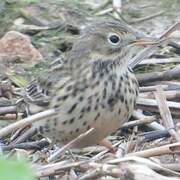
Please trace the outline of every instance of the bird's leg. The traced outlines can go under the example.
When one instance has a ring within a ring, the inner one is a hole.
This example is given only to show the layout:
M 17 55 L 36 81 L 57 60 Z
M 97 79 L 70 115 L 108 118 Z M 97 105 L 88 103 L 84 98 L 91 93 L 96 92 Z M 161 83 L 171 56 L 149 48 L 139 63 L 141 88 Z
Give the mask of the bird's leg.
M 118 149 L 115 149 L 112 145 L 107 139 L 103 139 L 103 140 L 99 142 L 99 145 L 101 145 L 107 148 L 111 153 L 115 154 L 117 150 Z

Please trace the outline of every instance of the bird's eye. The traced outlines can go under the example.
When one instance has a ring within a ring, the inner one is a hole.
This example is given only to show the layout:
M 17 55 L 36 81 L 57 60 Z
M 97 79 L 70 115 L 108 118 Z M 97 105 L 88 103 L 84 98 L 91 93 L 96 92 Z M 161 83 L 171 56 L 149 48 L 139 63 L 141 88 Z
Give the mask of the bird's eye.
M 116 34 L 110 34 L 108 37 L 108 42 L 109 42 L 114 45 L 117 45 L 120 41 L 120 37 Z

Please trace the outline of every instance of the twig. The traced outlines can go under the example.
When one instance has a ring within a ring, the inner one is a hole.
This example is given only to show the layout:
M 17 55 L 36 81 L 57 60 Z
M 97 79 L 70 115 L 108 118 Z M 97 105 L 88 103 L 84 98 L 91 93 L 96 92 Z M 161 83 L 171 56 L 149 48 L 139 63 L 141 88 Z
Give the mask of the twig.
M 107 164 L 108 163 L 99 164 L 101 163 L 88 163 L 87 166 L 89 166 L 88 171 L 91 167 L 92 168 L 94 169 L 77 179 L 82 180 L 101 179 L 100 177 L 105 177 L 108 179 L 116 178 L 119 179 L 150 179 L 148 180 L 153 179 L 174 180 L 178 180 L 180 176 L 180 173 L 170 170 L 162 166 L 147 159 L 142 158 L 138 157 L 127 157 L 123 158 L 117 159 L 114 161 L 118 160 L 119 162 L 115 165 L 111 163 Z M 163 172 L 159 174 L 153 171 L 160 171 Z M 173 176 L 171 177 L 166 177 L 168 176 Z
M 178 82 L 168 82 L 170 81 L 166 82 L 168 81 L 164 81 L 162 82 L 161 83 L 161 87 L 162 87 L 164 91 L 175 90 L 180 90 L 180 83 Z M 140 92 L 143 92 L 156 91 L 156 85 L 152 85 L 154 86 L 146 86 L 140 87 Z
M 148 172 L 146 167 L 156 170 L 162 171 L 169 175 L 174 176 L 180 176 L 180 174 L 174 171 L 168 169 L 162 166 L 147 159 L 142 158 L 138 157 L 124 157 L 109 161 L 106 163 L 96 163 L 90 160 L 70 163 L 72 162 L 66 161 L 60 162 L 47 165 L 36 168 L 37 169 L 36 173 L 37 177 L 43 177 L 58 174 L 58 172 L 72 169 L 73 168 L 77 168 L 81 170 L 82 171 L 86 171 L 87 173 L 77 178 L 81 180 L 87 179 L 91 179 L 100 177 L 105 176 L 110 176 L 118 178 L 122 177 L 122 179 L 132 179 L 132 177 L 136 177 L 136 179 L 144 179 L 145 177 L 149 177 L 149 173 L 151 175 L 151 179 L 152 179 L 152 172 L 154 171 Z M 153 177 L 158 179 L 163 176 L 156 174 Z M 141 164 L 141 170 L 139 169 Z M 146 172 L 145 170 L 144 168 L 146 168 Z M 141 178 L 137 178 L 141 176 Z M 138 168 L 138 173 L 137 171 Z
M 137 20 L 129 21 L 129 24 L 133 24 L 140 23 L 144 21 L 146 21 L 154 18 L 160 16 L 164 14 L 164 11 L 160 11 L 162 12 L 158 12 L 148 16 L 141 18 L 135 19 Z
M 21 143 L 25 141 L 31 137 L 33 137 L 36 133 L 37 135 L 37 129 L 32 127 L 31 128 L 27 130 L 21 135 L 16 139 L 15 140 L 13 143 L 14 145 L 14 143 L 17 144 Z
M 87 164 L 88 161 L 82 161 L 78 162 L 68 163 L 66 162 L 65 164 L 61 162 L 51 164 L 39 167 L 40 168 L 37 168 L 36 176 L 39 177 L 43 177 L 55 174 L 58 172 L 56 171 L 62 170 L 66 170 L 72 168 L 79 167 L 79 166 Z
M 131 134 L 128 139 L 128 141 L 126 147 L 126 151 L 125 149 L 126 154 L 132 152 L 133 152 L 137 149 L 138 143 L 136 143 L 138 142 L 134 143 L 134 140 L 138 130 L 138 126 L 134 126 L 133 129 L 132 133 Z
M 152 131 L 143 133 L 138 135 L 139 137 L 140 135 L 140 143 L 147 142 L 162 138 L 169 137 L 170 137 L 170 135 L 168 131 L 166 130 L 160 130 L 156 131 Z
M 20 136 L 22 132 L 23 133 L 25 130 L 26 132 L 26 129 L 30 127 L 26 126 L 24 127 L 18 128 L 15 132 L 11 133 L 10 140 L 9 138 L 10 142 L 13 142 L 16 138 Z
M 165 95 L 167 100 L 176 100 L 174 101 L 180 100 L 180 90 L 175 90 L 173 91 L 164 91 L 164 95 Z M 155 96 L 153 92 L 148 92 L 146 93 L 140 93 L 140 95 L 139 96 L 143 98 L 154 99 L 155 99 Z
M 38 26 L 46 26 L 46 24 L 42 21 L 38 20 L 40 19 L 30 13 L 29 11 L 24 9 L 25 8 L 21 8 L 20 10 L 19 8 L 19 12 L 21 15 L 23 17 L 32 23 Z
M 175 58 L 177 57 L 173 58 L 157 58 L 145 59 L 138 64 L 137 66 L 148 65 L 164 64 L 171 63 L 180 63 L 180 58 Z
M 149 124 L 147 124 L 148 127 L 155 130 L 164 130 L 165 128 L 160 124 L 156 122 L 152 122 Z M 148 117 L 144 115 L 141 110 L 136 111 L 138 110 L 134 111 L 132 116 L 137 119 L 145 118 Z
M 179 79 L 180 75 L 180 65 L 179 65 L 174 68 L 166 71 L 160 72 L 145 73 L 137 75 L 136 76 L 139 83 L 140 85 L 144 84 L 142 85 L 149 83 L 149 82 L 160 81 L 166 80 Z
M 0 116 L 0 121 L 3 120 L 16 120 L 17 118 L 17 114 L 7 114 L 3 116 Z
M 28 125 L 36 121 L 42 120 L 43 118 L 47 118 L 52 116 L 56 114 L 55 110 L 54 109 L 51 109 L 44 111 L 31 116 L 23 119 L 19 121 L 9 125 L 1 129 L 0 130 L 0 138 L 2 138 L 2 137 L 7 135 L 13 131 L 17 130 L 17 129 Z
M 148 157 L 157 156 L 167 154 L 171 154 L 180 153 L 180 142 L 176 142 L 176 143 L 166 145 L 158 147 L 153 148 L 146 150 L 136 152 L 132 153 L 129 153 L 128 156 L 133 156 Z
M 111 2 L 110 0 L 105 0 L 105 1 L 101 3 L 98 7 L 93 10 L 93 13 L 95 13 L 101 10 L 106 8 Z
M 169 108 L 167 104 L 166 98 L 164 94 L 163 89 L 162 90 L 161 86 L 157 86 L 157 92 L 155 92 L 155 96 L 158 104 L 159 109 L 163 122 L 163 123 L 171 135 L 176 141 L 180 141 L 180 137 L 178 135 L 175 130 L 175 126 L 170 112 Z
M 7 114 L 13 114 L 17 113 L 17 107 L 15 106 L 8 106 L 4 107 L 0 107 L 0 115 Z
M 129 61 L 129 67 L 133 69 L 136 65 L 140 63 L 143 59 L 148 58 L 154 51 L 155 50 L 161 45 L 167 42 L 169 40 L 166 38 L 162 39 L 158 40 L 160 41 L 157 40 L 157 41 L 158 42 L 153 45 L 148 45 L 150 46 L 144 49 Z
M 127 168 L 120 167 L 112 165 L 104 164 L 93 163 L 89 163 L 90 167 L 93 166 L 94 169 L 89 172 L 78 178 L 79 180 L 83 180 L 100 179 L 102 177 L 108 177 L 110 179 L 115 178 L 122 179 L 125 173 L 128 180 L 131 176 L 131 173 L 129 169 Z
M 13 30 L 14 29 L 17 31 L 24 33 L 34 33 L 34 34 L 39 32 L 42 31 L 54 29 L 53 27 L 45 26 L 30 25 L 24 24 L 16 24 L 13 26 Z
M 113 8 L 109 8 L 104 10 L 103 10 L 94 14 L 97 16 L 101 16 L 109 13 L 113 11 Z
M 180 22 L 177 23 L 172 26 L 166 31 L 158 38 L 159 40 L 159 42 L 157 44 L 151 45 L 143 50 L 139 53 L 133 58 L 129 61 L 129 65 L 132 69 L 144 59 L 151 55 L 154 50 L 160 45 L 164 44 L 167 40 L 166 38 L 174 31 L 178 29 L 179 27 L 180 29 Z
M 136 126 L 141 126 L 142 125 L 151 123 L 156 119 L 155 116 L 146 116 L 140 119 L 131 121 L 123 124 L 124 125 L 120 128 L 124 128 L 122 129 L 126 128 L 130 128 Z
M 113 0 L 113 9 L 117 12 L 121 14 L 122 10 L 122 0 Z
M 139 108 L 145 110 L 149 110 L 155 112 L 159 111 L 158 110 L 157 105 L 158 107 L 157 101 L 152 99 L 138 98 L 137 101 L 136 105 L 138 109 Z M 179 102 L 167 101 L 167 104 L 171 111 L 171 113 L 176 115 L 180 114 L 180 104 Z
M 71 148 L 74 147 L 74 148 L 80 144 L 81 144 L 81 143 L 85 138 L 89 136 L 89 134 L 94 132 L 94 130 L 96 129 L 92 128 L 90 129 L 84 133 L 79 135 L 79 136 L 74 139 L 67 144 L 65 145 L 57 151 L 51 155 L 48 159 L 48 162 L 51 162 L 59 157 L 66 151 Z
M 18 149 L 33 150 L 39 150 L 43 149 L 43 148 L 48 146 L 49 144 L 49 142 L 47 140 L 43 139 L 42 140 L 35 142 L 26 142 L 18 144 L 16 144 L 1 146 L 1 147 L 3 151 L 9 151 L 16 148 Z
M 143 166 L 147 166 L 156 171 L 160 171 L 167 175 L 167 174 L 172 176 L 180 176 L 180 173 L 176 172 L 175 171 L 170 169 L 165 166 L 166 167 L 163 167 L 164 163 L 163 165 L 161 164 L 156 163 L 158 162 L 153 162 L 153 161 L 149 159 L 136 156 L 128 156 L 121 158 L 117 158 L 113 160 L 110 160 L 106 163 L 110 164 L 114 164 L 113 165 L 117 164 L 118 165 L 120 163 L 126 163 L 124 162 L 131 164 L 142 164 Z

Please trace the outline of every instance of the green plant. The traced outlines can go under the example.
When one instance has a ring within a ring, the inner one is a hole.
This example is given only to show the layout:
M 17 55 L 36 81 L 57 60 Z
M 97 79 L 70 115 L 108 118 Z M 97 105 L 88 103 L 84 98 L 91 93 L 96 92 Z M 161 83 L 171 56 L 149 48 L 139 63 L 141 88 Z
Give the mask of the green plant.
M 33 180 L 35 179 L 32 173 L 32 171 L 28 163 L 23 160 L 7 159 L 0 157 L 0 180 Z

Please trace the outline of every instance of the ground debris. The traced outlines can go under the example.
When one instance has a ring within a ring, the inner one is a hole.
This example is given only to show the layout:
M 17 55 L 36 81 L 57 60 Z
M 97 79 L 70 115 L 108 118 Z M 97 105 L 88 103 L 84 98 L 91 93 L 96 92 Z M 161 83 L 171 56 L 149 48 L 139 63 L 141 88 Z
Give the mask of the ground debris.
M 67 1 L 63 0 L 55 1 L 46 0 L 42 1 L 37 0 L 30 3 L 22 3 L 19 7 L 15 7 L 19 2 L 14 0 L 10 3 L 5 2 L 2 7 L 6 8 L 11 4 L 10 10 L 14 13 L 14 8 L 17 8 L 15 16 L 10 15 L 8 11 L 6 17 L 12 17 L 6 22 L 1 14 L 4 10 L 0 8 L 0 22 L 6 25 L 1 32 L 0 47 L 0 123 L 7 121 L 10 125 L 0 129 L 0 135 L 1 139 L 0 146 L 1 153 L 10 156 L 26 157 L 31 162 L 35 173 L 38 178 L 43 180 L 44 178 L 53 179 L 123 179 L 152 180 L 156 179 L 165 180 L 176 180 L 180 179 L 179 153 L 180 149 L 179 139 L 180 95 L 180 85 L 179 81 L 180 67 L 179 45 L 180 43 L 180 31 L 176 30 L 172 35 L 172 40 L 165 44 L 158 44 L 155 51 L 148 57 L 137 65 L 133 67 L 140 85 L 140 93 L 134 113 L 129 122 L 125 123 L 123 127 L 107 138 L 117 150 L 116 156 L 101 146 L 97 145 L 83 149 L 69 150 L 72 144 L 78 142 L 82 137 L 75 139 L 66 146 L 60 147 L 56 144 L 51 146 L 51 140 L 44 139 L 40 133 L 35 129 L 31 128 L 31 123 L 38 121 L 48 116 L 54 115 L 56 112 L 52 109 L 27 117 L 26 113 L 17 111 L 18 106 L 17 99 L 21 98 L 20 93 L 27 82 L 24 78 L 32 79 L 49 67 L 46 65 L 56 58 L 62 57 L 65 52 L 69 51 L 79 35 L 84 26 L 93 20 L 106 17 L 113 18 L 131 23 L 139 32 L 156 38 L 161 36 L 166 29 L 175 23 L 176 19 L 180 14 L 179 9 L 179 2 L 175 0 L 170 1 L 164 0 L 157 1 L 153 0 L 148 2 L 144 0 L 126 1 L 101 1 L 97 0 Z M 24 68 L 19 68 L 20 63 L 26 64 Z M 14 66 L 19 66 L 15 70 L 16 72 L 11 73 Z M 6 66 L 9 62 L 12 66 Z

